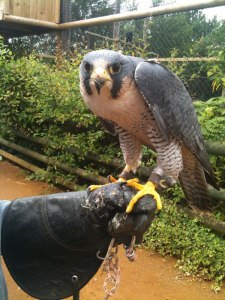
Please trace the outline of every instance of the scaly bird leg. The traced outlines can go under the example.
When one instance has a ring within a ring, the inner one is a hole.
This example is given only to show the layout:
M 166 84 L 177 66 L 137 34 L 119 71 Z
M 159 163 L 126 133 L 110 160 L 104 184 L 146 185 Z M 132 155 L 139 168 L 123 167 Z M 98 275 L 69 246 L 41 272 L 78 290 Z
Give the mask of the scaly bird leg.
M 126 212 L 129 213 L 131 212 L 136 202 L 142 197 L 146 195 L 152 195 L 154 198 L 156 202 L 157 206 L 157 210 L 160 211 L 162 209 L 162 205 L 161 200 L 159 195 L 156 191 L 156 188 L 160 186 L 164 188 L 165 187 L 166 189 L 166 185 L 164 184 L 165 180 L 163 182 L 162 177 L 164 172 L 163 171 L 160 167 L 156 167 L 153 171 L 150 177 L 148 182 L 144 185 L 139 184 L 136 180 L 129 180 L 127 181 L 127 185 L 128 185 L 135 188 L 140 191 L 131 199 L 131 200 L 128 206 L 127 207 Z
M 128 165 L 119 176 L 119 179 L 118 180 L 112 176 L 110 175 L 109 174 L 108 179 L 110 183 L 107 184 L 118 182 L 126 182 L 126 181 L 131 179 L 135 177 L 135 175 L 133 171 L 129 169 Z M 93 191 L 97 189 L 102 187 L 104 185 L 90 185 L 89 188 L 90 191 Z

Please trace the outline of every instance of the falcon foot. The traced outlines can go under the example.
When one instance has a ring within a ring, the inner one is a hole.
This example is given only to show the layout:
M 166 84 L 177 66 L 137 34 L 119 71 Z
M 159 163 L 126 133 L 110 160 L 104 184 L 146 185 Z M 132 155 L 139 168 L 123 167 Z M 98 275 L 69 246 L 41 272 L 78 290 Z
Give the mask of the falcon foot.
M 153 196 L 156 202 L 158 211 L 162 209 L 162 205 L 161 200 L 159 195 L 156 191 L 155 188 L 157 187 L 150 181 L 149 181 L 144 185 L 143 185 L 139 183 L 137 178 L 133 178 L 135 179 L 128 180 L 126 184 L 129 186 L 133 187 L 139 191 L 131 200 L 128 206 L 127 205 L 126 213 L 130 213 L 132 210 L 136 202 L 142 197 L 149 194 Z
M 131 200 L 126 209 L 126 213 L 130 213 L 132 211 L 135 204 L 139 199 L 146 195 L 152 195 L 154 198 L 156 202 L 157 206 L 157 210 L 160 211 L 162 209 L 162 205 L 161 200 L 159 195 L 156 191 L 156 185 L 150 181 L 149 181 L 144 185 L 140 184 L 138 178 L 134 178 L 132 179 L 126 180 L 123 178 L 119 178 L 118 180 L 112 176 L 110 175 L 108 178 L 110 182 L 110 183 L 104 185 L 106 185 L 116 182 L 122 182 L 128 186 L 132 187 L 139 191 Z M 88 187 L 91 192 L 97 189 L 102 187 L 103 185 L 92 185 Z

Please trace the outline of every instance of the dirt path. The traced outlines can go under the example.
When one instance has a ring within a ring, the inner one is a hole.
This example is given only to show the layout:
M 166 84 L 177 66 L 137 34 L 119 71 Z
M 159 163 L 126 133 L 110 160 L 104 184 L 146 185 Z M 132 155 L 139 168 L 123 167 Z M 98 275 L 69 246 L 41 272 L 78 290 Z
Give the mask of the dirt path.
M 155 254 L 141 249 L 137 251 L 138 255 L 138 260 L 134 263 L 129 263 L 125 256 L 122 249 L 120 249 L 119 256 L 121 271 L 121 281 L 116 295 L 109 299 L 120 300 L 209 300 L 225 300 L 225 288 L 217 295 L 210 290 L 212 283 L 203 281 L 199 281 L 189 278 L 185 278 L 179 274 L 175 266 L 175 260 L 170 258 L 166 260 Z M 22 197 L 60 192 L 60 190 L 53 188 L 42 182 L 27 181 L 23 171 L 7 162 L 0 162 L 0 199 L 13 199 Z M 89 283 L 81 292 L 81 300 L 103 300 L 104 294 L 102 287 L 105 275 L 100 270 L 92 279 Z M 4 267 L 9 293 L 9 300 L 29 300 L 33 299 L 24 293 L 15 283 L 10 276 L 5 267 Z

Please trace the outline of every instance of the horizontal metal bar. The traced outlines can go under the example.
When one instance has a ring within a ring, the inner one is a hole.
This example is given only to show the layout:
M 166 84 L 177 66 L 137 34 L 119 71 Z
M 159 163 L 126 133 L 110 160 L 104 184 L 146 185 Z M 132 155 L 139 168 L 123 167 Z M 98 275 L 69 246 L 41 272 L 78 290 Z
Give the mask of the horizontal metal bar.
M 219 60 L 218 57 L 176 57 L 164 58 L 156 57 L 157 61 L 162 62 L 193 62 L 210 61 L 217 61 Z
M 219 59 L 220 58 L 216 57 L 212 56 L 214 57 L 166 57 L 168 58 L 160 57 L 154 57 L 157 61 L 162 62 L 170 62 L 174 63 L 179 62 L 198 62 L 207 61 L 205 62 L 214 61 L 218 61 Z M 56 59 L 56 56 L 52 55 L 40 54 L 32 54 L 36 57 L 50 59 Z M 118 41 L 126 43 L 125 41 L 121 40 L 117 40 L 110 38 L 106 37 L 107 40 Z M 92 35 L 98 37 L 98 36 L 102 37 L 100 35 L 96 34 L 92 34 Z
M 134 19 L 143 18 L 165 14 L 169 14 L 172 13 L 185 11 L 190 10 L 201 9 L 225 5 L 225 0 L 195 0 L 197 1 L 182 3 L 183 4 L 178 3 L 156 7 L 149 8 L 143 11 L 134 11 L 117 14 L 106 16 L 95 18 L 76 21 L 69 22 L 58 25 L 60 29 L 66 29 L 78 27 L 82 27 L 95 25 L 127 20 Z
M 142 11 L 134 11 L 111 15 L 94 18 L 82 20 L 75 21 L 59 24 L 51 22 L 44 21 L 33 19 L 26 18 L 10 15 L 4 15 L 4 21 L 7 22 L 15 23 L 47 28 L 55 30 L 63 30 L 71 28 L 84 27 L 102 24 L 115 22 L 128 20 L 133 19 L 137 19 L 160 15 L 173 13 L 191 10 L 202 9 L 212 7 L 222 6 L 225 5 L 225 0 L 195 0 L 197 1 L 182 3 L 177 3 L 155 7 L 150 8 Z
M 102 34 L 97 34 L 89 31 L 85 31 L 85 34 L 98 37 L 103 39 L 108 40 L 115 42 L 119 42 L 126 43 L 126 41 L 124 40 L 116 39 L 101 35 Z
M 8 15 L 4 14 L 4 16 L 3 21 L 9 23 L 13 23 L 27 25 L 37 27 L 47 28 L 49 29 L 58 30 L 60 29 L 58 24 L 51 22 L 43 21 L 35 19 L 21 17 L 12 15 Z

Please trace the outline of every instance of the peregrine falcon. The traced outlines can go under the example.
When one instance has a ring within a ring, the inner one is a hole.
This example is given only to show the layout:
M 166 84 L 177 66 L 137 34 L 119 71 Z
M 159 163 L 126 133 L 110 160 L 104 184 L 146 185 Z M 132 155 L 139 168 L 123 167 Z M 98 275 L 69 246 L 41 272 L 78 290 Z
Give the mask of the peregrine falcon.
M 184 191 L 188 204 L 193 208 L 208 210 L 212 208 L 212 203 L 208 192 L 207 181 L 217 189 L 216 181 L 208 157 L 191 97 L 179 78 L 164 66 L 154 61 L 147 61 L 143 59 L 125 55 L 111 50 L 97 50 L 85 55 L 80 66 L 80 91 L 87 106 L 98 118 L 105 129 L 114 135 L 118 134 L 120 145 L 126 165 L 120 176 L 120 180 L 126 180 L 132 186 L 136 187 L 139 191 L 126 210 L 129 214 L 135 202 L 145 194 L 150 194 L 155 197 L 159 210 L 161 206 L 159 195 L 155 190 L 162 183 L 162 178 L 166 178 L 167 185 L 171 186 L 179 181 Z M 137 182 L 134 175 L 141 161 L 143 144 L 157 153 L 157 165 L 152 172 L 148 181 L 144 186 Z

